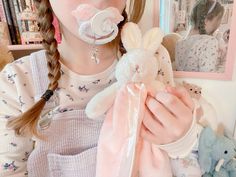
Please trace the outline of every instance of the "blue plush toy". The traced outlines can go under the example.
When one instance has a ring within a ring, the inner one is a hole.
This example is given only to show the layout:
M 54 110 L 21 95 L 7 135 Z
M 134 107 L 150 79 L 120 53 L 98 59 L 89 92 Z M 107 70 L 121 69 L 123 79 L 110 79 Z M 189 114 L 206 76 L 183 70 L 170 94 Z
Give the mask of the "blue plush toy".
M 226 135 L 216 135 L 212 129 L 208 127 L 205 127 L 201 133 L 199 141 L 199 162 L 201 169 L 203 173 L 203 177 L 236 177 L 236 142 L 233 138 Z

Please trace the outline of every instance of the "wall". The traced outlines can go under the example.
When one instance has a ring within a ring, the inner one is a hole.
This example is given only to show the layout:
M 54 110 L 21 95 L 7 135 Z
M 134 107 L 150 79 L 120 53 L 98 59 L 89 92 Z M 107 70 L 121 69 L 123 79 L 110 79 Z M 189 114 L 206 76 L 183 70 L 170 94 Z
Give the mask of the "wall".
M 230 81 L 211 80 L 203 79 L 180 78 L 174 79 L 178 82 L 185 80 L 192 83 L 196 84 L 202 87 L 203 89 L 203 96 L 215 107 L 218 118 L 218 120 L 224 124 L 232 133 L 235 128 L 236 118 L 236 65 L 236 61 L 234 64 L 234 70 L 233 79 Z
M 143 32 L 146 31 L 151 28 L 154 24 L 153 22 L 155 21 L 152 19 L 153 15 L 153 11 L 154 7 L 153 7 L 154 5 L 153 0 L 146 0 L 147 3 L 145 9 L 143 16 L 139 24 L 141 27 L 141 29 Z

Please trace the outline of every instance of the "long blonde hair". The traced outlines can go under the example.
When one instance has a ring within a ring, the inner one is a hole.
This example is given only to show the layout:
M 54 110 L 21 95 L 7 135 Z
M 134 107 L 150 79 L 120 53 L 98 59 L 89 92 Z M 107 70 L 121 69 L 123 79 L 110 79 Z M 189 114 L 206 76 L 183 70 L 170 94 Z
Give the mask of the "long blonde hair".
M 50 83 L 48 86 L 48 91 L 55 91 L 58 86 L 58 81 L 61 76 L 60 68 L 61 68 L 59 60 L 60 58 L 60 54 L 58 50 L 58 43 L 54 37 L 55 33 L 55 29 L 52 24 L 53 18 L 53 11 L 50 4 L 49 0 L 34 0 L 36 8 L 38 11 L 38 21 L 40 26 L 40 30 L 43 38 L 43 45 L 46 51 L 47 64 L 48 70 L 48 76 Z M 42 138 L 39 134 L 36 127 L 42 111 L 46 103 L 44 95 L 39 101 L 34 104 L 31 108 L 22 114 L 12 120 L 8 121 L 8 127 L 14 129 L 17 135 L 21 135 L 28 134 L 33 135 L 37 137 Z M 146 0 L 130 0 L 129 10 L 128 15 L 125 11 L 121 14 L 126 18 L 119 25 L 120 32 L 123 26 L 127 21 L 131 21 L 137 23 L 141 19 L 145 6 Z M 121 44 L 120 33 L 114 41 L 121 54 L 125 53 L 125 51 Z

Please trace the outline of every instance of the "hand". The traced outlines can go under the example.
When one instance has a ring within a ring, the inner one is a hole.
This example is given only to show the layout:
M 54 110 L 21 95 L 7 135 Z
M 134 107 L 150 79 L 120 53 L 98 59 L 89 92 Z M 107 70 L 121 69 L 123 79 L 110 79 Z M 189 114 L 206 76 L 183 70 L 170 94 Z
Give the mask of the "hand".
M 167 87 L 166 92 L 162 91 L 158 93 L 155 97 L 149 95 L 146 101 L 146 105 L 147 109 L 146 109 L 141 130 L 141 136 L 148 141 L 154 144 L 167 144 L 175 141 L 179 139 L 186 134 L 190 127 L 193 119 L 193 114 L 194 104 L 187 90 L 183 87 L 176 88 L 172 87 Z

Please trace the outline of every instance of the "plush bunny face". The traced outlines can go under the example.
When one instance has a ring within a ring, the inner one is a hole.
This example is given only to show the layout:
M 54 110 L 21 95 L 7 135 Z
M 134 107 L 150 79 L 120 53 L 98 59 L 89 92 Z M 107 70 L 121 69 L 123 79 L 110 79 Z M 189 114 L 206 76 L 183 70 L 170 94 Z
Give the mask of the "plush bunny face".
M 201 97 L 201 92 L 202 88 L 194 84 L 190 84 L 184 81 L 183 80 L 183 85 L 187 90 L 191 96 L 191 97 L 197 99 L 198 101 Z
M 121 34 L 121 38 L 124 46 L 127 51 L 127 53 L 122 56 L 117 65 L 116 72 L 116 78 L 118 82 L 118 85 L 126 84 L 130 82 L 141 83 L 145 83 L 147 84 L 155 80 L 158 70 L 158 63 L 155 54 L 161 43 L 163 38 L 163 32 L 158 28 L 154 28 L 145 33 L 145 35 L 143 36 L 137 24 L 129 22 L 123 28 Z
M 156 77 L 158 70 L 158 66 L 157 61 L 153 53 L 147 50 L 134 49 L 123 55 L 123 56 L 118 63 L 116 69 L 116 77 L 118 81 L 121 85 L 131 82 L 138 83 L 143 83 L 147 84 L 154 80 Z

